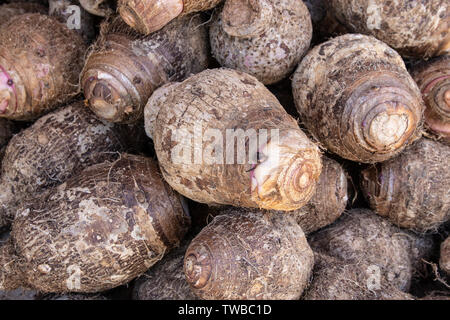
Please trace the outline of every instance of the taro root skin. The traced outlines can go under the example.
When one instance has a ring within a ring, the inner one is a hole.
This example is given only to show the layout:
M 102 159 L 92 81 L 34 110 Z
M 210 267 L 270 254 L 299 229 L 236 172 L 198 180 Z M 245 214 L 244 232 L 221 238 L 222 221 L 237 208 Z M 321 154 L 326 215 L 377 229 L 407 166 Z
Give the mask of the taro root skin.
M 440 257 L 440 261 L 439 264 L 441 269 L 449 275 L 450 275 L 450 237 L 448 237 L 441 245 Z
M 82 38 L 75 32 L 53 18 L 48 16 L 37 14 L 25 14 L 11 19 L 3 26 L 0 35 L 0 117 L 16 120 L 33 120 L 60 105 L 78 93 L 78 79 L 83 64 L 86 47 Z
M 266 85 L 275 83 L 287 77 L 298 64 L 309 48 L 312 36 L 312 25 L 309 11 L 302 1 L 292 0 L 227 0 L 221 13 L 217 14 L 210 28 L 210 39 L 213 55 L 222 66 L 242 71 L 252 75 Z
M 183 209 L 179 195 L 173 192 L 161 179 L 157 165 L 153 160 L 145 157 L 122 154 L 116 162 L 107 162 L 90 167 L 53 190 L 47 191 L 39 201 L 24 206 L 22 212 L 16 216 L 11 232 L 12 246 L 2 248 L 1 261 L 11 260 L 9 266 L 0 266 L 0 289 L 14 289 L 19 284 L 42 291 L 58 293 L 71 292 L 87 293 L 104 291 L 127 283 L 144 272 L 163 257 L 166 252 L 180 243 L 190 225 L 190 219 Z
M 37 13 L 46 14 L 48 10 L 45 6 L 40 4 L 36 3 L 17 2 L 19 3 L 14 3 L 4 4 L 0 5 L 0 27 L 8 22 L 12 17 L 28 13 Z
M 293 90 L 296 106 L 307 129 L 327 150 L 349 160 L 367 163 L 371 163 L 384 161 L 400 153 L 406 146 L 420 137 L 423 120 L 423 112 L 425 108 L 419 89 L 409 74 L 401 57 L 388 46 L 372 37 L 355 34 L 348 34 L 330 40 L 316 47 L 303 59 L 293 77 Z
M 211 205 L 225 204 L 244 207 L 291 211 L 299 208 L 306 204 L 312 196 L 321 171 L 321 161 L 318 147 L 310 141 L 299 128 L 297 122 L 287 114 L 276 98 L 256 78 L 238 71 L 223 68 L 208 70 L 191 77 L 183 82 L 165 86 L 154 93 L 145 109 L 146 132 L 153 140 L 164 178 L 178 192 L 195 201 Z M 258 151 L 245 147 L 245 160 L 239 164 L 236 151 L 230 165 L 227 161 L 226 146 L 220 152 L 220 140 L 207 140 L 211 143 L 202 144 L 205 152 L 192 154 L 192 150 L 197 147 L 192 143 L 196 128 L 202 128 L 202 137 L 208 137 L 208 130 L 213 129 L 215 133 L 219 132 L 224 144 L 236 145 L 236 139 L 227 141 L 227 129 L 237 134 L 251 129 L 258 135 L 261 129 L 267 131 L 267 140 L 261 140 Z M 178 160 L 178 149 L 187 146 Z M 278 137 L 272 133 L 272 129 L 278 130 Z M 203 158 L 195 160 L 199 153 Z M 178 132 L 179 136 L 171 135 Z
M 155 89 L 170 81 L 180 81 L 207 68 L 208 64 L 208 53 L 207 34 L 201 18 L 197 15 L 184 17 L 175 20 L 161 30 L 148 36 L 138 35 L 117 17 L 111 23 L 102 25 L 102 34 L 87 59 L 81 78 L 81 85 L 90 108 L 99 118 L 118 123 L 135 123 L 141 119 L 145 105 Z
M 448 0 L 404 1 L 387 2 L 383 0 L 334 0 L 328 2 L 329 10 L 336 16 L 337 20 L 344 24 L 351 32 L 371 35 L 384 42 L 396 50 L 403 56 L 421 58 L 425 58 L 442 55 L 450 52 L 450 5 Z
M 217 5 L 223 0 L 119 0 L 118 5 L 118 10 L 123 20 L 131 27 L 141 33 L 147 35 L 159 30 L 176 18 L 188 14 L 211 9 Z
M 194 238 L 185 254 L 184 267 L 186 279 L 197 296 L 202 299 L 227 300 L 245 299 L 252 300 L 281 299 L 299 299 L 303 291 L 307 287 L 314 262 L 313 253 L 306 240 L 304 233 L 292 217 L 283 214 L 273 215 L 260 212 L 247 212 L 240 209 L 231 209 L 231 211 L 217 217 Z
M 382 216 L 387 218 L 400 227 L 415 230 L 419 232 L 434 231 L 442 224 L 449 220 L 450 216 L 450 172 L 448 160 L 450 156 L 450 147 L 438 142 L 423 138 L 411 146 L 396 158 L 370 167 L 362 171 L 362 190 L 372 209 Z
M 112 1 L 114 0 L 79 0 L 80 3 L 83 8 L 90 13 L 97 16 L 105 17 L 112 13 L 112 10 L 110 6 Z

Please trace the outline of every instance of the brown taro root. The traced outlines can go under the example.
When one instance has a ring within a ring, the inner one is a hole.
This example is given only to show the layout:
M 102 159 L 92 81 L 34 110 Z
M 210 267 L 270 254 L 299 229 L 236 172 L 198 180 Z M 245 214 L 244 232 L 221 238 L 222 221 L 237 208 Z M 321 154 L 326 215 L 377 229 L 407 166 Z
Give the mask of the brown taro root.
M 158 261 L 172 248 L 178 246 L 190 226 L 190 218 L 183 208 L 181 197 L 170 189 L 161 178 L 157 165 L 151 158 L 123 154 L 114 162 L 106 162 L 89 167 L 56 188 L 46 191 L 40 200 L 27 203 L 16 217 L 12 226 L 11 241 L 0 248 L 0 290 L 14 289 L 18 286 L 29 287 L 44 292 L 53 292 L 57 293 L 72 292 L 86 293 L 103 291 L 125 284 L 141 274 Z
M 8 22 L 13 17 L 27 13 L 39 13 L 43 14 L 47 13 L 48 9 L 43 5 L 36 3 L 19 2 L 15 3 L 4 4 L 0 5 L 0 27 Z
M 344 261 L 318 252 L 314 253 L 315 262 L 312 280 L 307 290 L 302 298 L 304 300 L 414 300 L 413 296 L 407 293 L 401 291 L 391 283 L 384 274 L 378 272 L 377 268 L 369 265 L 362 261 Z
M 397 157 L 386 162 L 374 165 L 362 171 L 362 190 L 372 209 L 382 216 L 389 218 L 391 222 L 401 227 L 415 230 L 419 232 L 434 231 L 443 223 L 449 220 L 450 216 L 450 171 L 448 159 L 450 158 L 450 147 L 428 139 L 421 139 Z
M 346 173 L 340 164 L 333 160 L 326 157 L 322 157 L 323 167 L 315 192 L 312 198 L 306 205 L 292 213 L 298 223 L 307 235 L 335 222 L 341 216 L 345 209 L 348 201 L 348 183 Z
M 206 11 L 213 8 L 223 0 L 118 0 L 118 10 L 123 20 L 130 26 L 141 33 L 147 35 L 161 29 L 171 21 L 180 16 L 184 16 L 188 14 L 202 11 Z
M 129 29 L 119 18 L 114 19 L 111 23 L 103 25 L 102 34 L 88 58 L 81 77 L 81 85 L 90 107 L 99 117 L 112 122 L 127 123 L 137 122 L 142 116 L 145 105 L 155 89 L 167 82 L 182 80 L 191 74 L 204 70 L 208 66 L 207 36 L 205 27 L 199 15 L 177 19 L 158 32 L 147 36 L 142 36 Z
M 197 299 L 186 280 L 183 270 L 183 266 L 184 256 L 192 237 L 191 238 L 184 240 L 180 247 L 172 251 L 137 280 L 133 289 L 133 300 L 193 300 Z
M 53 18 L 48 16 L 37 14 L 25 14 L 11 19 L 3 26 L 0 35 L 0 117 L 18 120 L 32 120 L 62 104 L 78 92 L 78 80 L 84 59 L 85 47 L 83 39 L 75 32 Z
M 440 260 L 439 264 L 441 269 L 445 272 L 450 275 L 450 237 L 448 237 L 441 245 L 440 256 Z
M 386 278 L 391 284 L 400 290 L 405 292 L 409 290 L 412 278 L 421 266 L 422 258 L 428 258 L 433 248 L 433 241 L 428 237 L 422 237 L 410 232 L 404 231 L 395 226 L 387 220 L 369 210 L 353 209 L 346 214 L 334 224 L 314 234 L 308 239 L 312 248 L 346 262 L 361 263 L 378 269 L 382 276 Z
M 413 68 L 411 72 L 414 79 L 418 85 L 422 93 L 426 105 L 426 109 L 424 115 L 426 127 L 435 135 L 444 142 L 450 143 L 450 54 L 421 63 Z
M 316 47 L 308 53 L 299 66 L 293 78 L 293 90 L 296 105 L 304 124 L 311 134 L 331 152 L 349 160 L 368 163 L 384 161 L 398 154 L 407 145 L 418 138 L 421 134 L 422 114 L 425 107 L 419 89 L 407 71 L 404 62 L 396 52 L 380 41 L 368 36 L 353 34 L 348 34 L 330 40 Z
M 193 239 L 185 255 L 184 266 L 185 275 L 195 294 L 202 299 L 258 299 L 299 299 L 302 293 L 308 284 L 314 262 L 313 253 L 306 240 L 304 233 L 292 217 L 288 215 L 257 212 L 248 212 L 235 208 L 218 216 Z
M 296 0 L 227 0 L 221 13 L 216 16 L 210 28 L 210 39 L 213 55 L 222 66 L 243 71 L 252 75 L 265 84 L 273 84 L 288 76 L 298 64 L 309 48 L 312 35 L 311 17 L 307 8 L 302 1 Z
M 404 1 L 387 2 L 383 0 L 334 0 L 328 2 L 329 9 L 341 23 L 345 25 L 351 32 L 371 35 L 386 43 L 398 51 L 404 56 L 411 57 L 427 57 L 441 55 L 450 51 L 450 4 L 448 0 Z
M 83 168 L 116 156 L 115 152 L 123 148 L 115 127 L 111 124 L 105 123 L 96 119 L 93 114 L 80 103 L 75 103 L 53 112 L 41 118 L 30 127 L 24 130 L 12 138 L 6 149 L 2 165 L 0 184 L 0 226 L 8 224 L 8 220 L 13 219 L 17 205 L 25 197 L 37 198 L 43 190 L 52 185 L 58 184 L 63 182 L 72 175 L 77 173 Z
M 79 0 L 79 2 L 84 9 L 93 15 L 105 17 L 112 13 L 112 9 L 113 3 L 116 0 Z
M 312 198 L 321 170 L 321 161 L 318 147 L 310 141 L 299 128 L 297 122 L 287 114 L 276 98 L 256 78 L 241 72 L 223 68 L 208 70 L 193 76 L 181 83 L 167 85 L 155 92 L 145 108 L 145 120 L 147 133 L 153 140 L 164 178 L 178 192 L 195 201 L 211 205 L 226 204 L 235 206 L 290 211 L 300 208 Z

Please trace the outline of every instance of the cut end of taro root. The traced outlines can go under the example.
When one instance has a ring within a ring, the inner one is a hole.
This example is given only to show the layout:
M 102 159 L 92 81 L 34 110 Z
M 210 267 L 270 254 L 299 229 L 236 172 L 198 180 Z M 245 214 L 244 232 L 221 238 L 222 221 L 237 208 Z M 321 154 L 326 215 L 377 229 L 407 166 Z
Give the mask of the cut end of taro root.
M 450 111 L 450 89 L 449 89 L 445 91 L 444 95 L 444 99 L 443 99 L 445 103 L 446 108 Z
M 408 128 L 409 118 L 407 114 L 401 112 L 397 113 L 383 112 L 373 118 L 370 124 L 369 130 L 371 139 L 376 147 L 379 149 L 383 149 L 394 144 L 398 143 L 404 136 Z
M 222 21 L 222 26 L 224 30 L 228 35 L 237 37 L 248 38 L 257 36 L 263 33 L 270 24 L 273 12 L 272 4 L 266 0 L 227 0 L 224 7 L 221 15 Z
M 127 1 L 125 0 L 120 2 L 118 10 L 123 20 L 134 29 L 146 35 L 159 30 L 181 14 L 183 10 L 183 0 L 143 0 Z
M 114 89 L 109 86 L 109 84 L 100 80 L 101 81 L 93 81 L 89 87 L 85 92 L 86 97 L 88 100 L 90 105 L 93 112 L 103 119 L 110 121 L 114 121 L 118 116 L 119 112 L 118 108 L 116 104 L 117 100 L 115 98 L 117 94 Z
M 198 244 L 194 240 L 188 249 L 185 257 L 184 264 L 184 270 L 187 281 L 192 288 L 196 289 L 200 289 L 206 286 L 211 276 L 212 272 L 211 259 L 210 255 L 209 250 L 202 245 Z

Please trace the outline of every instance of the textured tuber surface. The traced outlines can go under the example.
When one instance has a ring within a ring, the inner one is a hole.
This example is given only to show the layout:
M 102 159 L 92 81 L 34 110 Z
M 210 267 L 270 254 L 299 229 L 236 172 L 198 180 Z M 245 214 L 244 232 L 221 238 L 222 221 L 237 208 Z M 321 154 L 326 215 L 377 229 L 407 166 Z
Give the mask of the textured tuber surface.
M 252 75 L 265 84 L 273 84 L 288 76 L 294 69 L 308 50 L 312 36 L 312 26 L 309 11 L 302 1 L 292 0 L 227 0 L 221 13 L 217 15 L 210 28 L 210 39 L 213 55 L 222 66 L 243 71 Z
M 205 69 L 208 64 L 208 50 L 206 30 L 201 18 L 197 15 L 177 19 L 158 32 L 147 36 L 142 36 L 129 29 L 119 18 L 114 19 L 111 23 L 103 25 L 101 36 L 96 43 L 87 60 L 81 78 L 81 85 L 90 108 L 101 118 L 112 122 L 125 123 L 133 123 L 142 118 L 144 107 L 154 90 L 169 81 L 181 81 L 192 73 L 196 73 Z
M 449 275 L 450 275 L 450 237 L 449 237 L 441 244 L 440 259 L 439 264 L 441 269 Z
M 401 57 L 388 46 L 372 37 L 354 34 L 349 34 L 329 40 L 310 51 L 300 64 L 293 78 L 293 89 L 296 106 L 307 129 L 328 150 L 348 160 L 369 163 L 384 161 L 400 153 L 406 145 L 417 139 L 421 135 L 422 114 L 425 107 L 418 87 L 408 73 Z
M 90 13 L 97 16 L 105 17 L 111 14 L 113 10 L 112 9 L 112 3 L 116 1 L 114 0 L 79 0 L 80 3 L 83 8 Z
M 415 230 L 420 232 L 435 231 L 439 226 L 450 218 L 450 175 L 449 164 L 447 160 L 450 156 L 450 147 L 428 139 L 421 139 L 396 158 L 370 167 L 362 171 L 362 190 L 372 209 L 380 215 L 388 218 L 395 224 L 401 227 Z
M 179 245 L 190 224 L 190 219 L 187 213 L 183 210 L 179 195 L 173 192 L 162 180 L 156 164 L 153 160 L 144 157 L 122 154 L 116 162 L 107 162 L 89 167 L 56 188 L 45 193 L 40 200 L 25 205 L 22 212 L 17 215 L 12 228 L 11 243 L 0 248 L 0 289 L 13 289 L 20 285 L 30 287 L 43 292 L 100 292 L 126 283 L 145 272 L 148 268 L 161 259 L 168 250 Z
M 0 5 L 0 27 L 8 22 L 13 17 L 27 13 L 37 13 L 46 14 L 48 11 L 47 7 L 37 3 L 18 2 L 14 3 L 4 4 Z
M 306 204 L 312 196 L 321 171 L 321 162 L 318 147 L 311 142 L 299 128 L 295 120 L 289 116 L 277 100 L 257 79 L 244 73 L 228 69 L 212 69 L 191 77 L 183 82 L 166 86 L 158 90 L 150 99 L 145 109 L 146 132 L 153 140 L 164 178 L 176 190 L 192 200 L 210 205 L 219 204 L 289 211 L 297 209 Z M 205 144 L 198 144 L 199 136 L 204 140 Z
M 306 240 L 304 233 L 295 221 L 287 215 L 265 214 L 261 212 L 245 212 L 239 209 L 230 209 L 232 212 L 217 216 L 191 243 L 185 255 L 184 266 L 186 277 L 194 292 L 200 299 L 298 299 L 308 284 L 313 265 L 313 253 Z

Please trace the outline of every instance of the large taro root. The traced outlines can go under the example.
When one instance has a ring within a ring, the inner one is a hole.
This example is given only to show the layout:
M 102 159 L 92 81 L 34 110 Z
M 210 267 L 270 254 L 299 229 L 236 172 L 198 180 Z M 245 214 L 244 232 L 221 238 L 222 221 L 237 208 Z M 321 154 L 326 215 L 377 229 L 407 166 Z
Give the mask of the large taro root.
M 406 1 L 393 1 L 389 2 L 382 0 L 335 0 L 327 2 L 329 9 L 341 23 L 345 25 L 351 32 L 371 35 L 386 43 L 405 56 L 412 57 L 427 57 L 440 55 L 450 52 L 450 4 L 448 0 Z
M 87 60 L 81 78 L 81 85 L 90 108 L 98 117 L 112 122 L 125 123 L 134 123 L 141 119 L 145 105 L 155 89 L 168 82 L 183 80 L 191 74 L 204 70 L 208 64 L 208 50 L 206 30 L 201 18 L 197 15 L 177 19 L 158 32 L 145 37 L 134 32 L 118 18 L 109 23 L 104 24 L 101 34 Z
M 185 254 L 184 267 L 187 280 L 196 295 L 202 299 L 299 299 L 308 284 L 313 265 L 313 253 L 306 240 L 304 233 L 292 217 L 284 214 L 274 214 L 258 212 L 247 212 L 240 209 L 230 209 L 231 211 L 217 217 L 194 238 Z
M 66 25 L 58 22 L 55 18 L 39 14 L 25 14 L 13 18 L 3 25 L 0 34 L 0 117 L 16 120 L 33 120 L 62 104 L 78 93 L 78 79 L 83 64 L 86 47 L 82 38 L 74 31 L 68 29 Z
M 296 106 L 304 124 L 311 134 L 328 150 L 344 158 L 354 161 L 369 163 L 384 161 L 400 153 L 406 145 L 420 137 L 422 124 L 422 114 L 425 107 L 419 89 L 407 71 L 404 62 L 396 52 L 380 41 L 372 37 L 353 34 L 348 34 L 330 40 L 317 46 L 307 54 L 300 64 L 293 78 L 293 89 Z
M 440 260 L 439 264 L 441 269 L 449 275 L 450 275 L 450 237 L 449 237 L 441 244 L 440 253 Z
M 257 79 L 244 73 L 228 69 L 212 69 L 193 76 L 183 82 L 168 85 L 156 91 L 149 101 L 145 109 L 146 133 L 152 138 L 164 178 L 176 190 L 192 200 L 210 205 L 223 204 L 246 207 L 290 211 L 300 208 L 312 198 L 321 170 L 321 162 L 318 147 L 310 141 L 299 128 L 296 121 L 289 116 L 277 100 Z
M 115 152 L 120 151 L 124 148 L 116 128 L 111 124 L 105 123 L 95 118 L 91 112 L 78 102 L 55 111 L 41 118 L 30 127 L 22 131 L 11 139 L 6 149 L 2 165 L 0 182 L 0 226 L 8 224 L 14 217 L 17 205 L 25 198 L 38 198 L 42 191 L 49 187 L 63 182 L 72 175 L 76 174 L 83 168 L 116 156 Z
M 118 10 L 123 20 L 130 26 L 139 32 L 146 35 L 159 30 L 169 23 L 169 22 L 178 17 L 197 12 L 204 11 L 211 9 L 220 3 L 223 0 L 118 0 Z
M 422 93 L 426 105 L 426 109 L 424 115 L 426 128 L 443 142 L 450 143 L 450 55 L 444 56 L 420 63 L 412 68 L 411 72 L 414 79 L 418 85 Z
M 450 156 L 450 147 L 428 139 L 421 139 L 396 158 L 370 167 L 362 171 L 362 190 L 372 209 L 382 216 L 389 218 L 391 222 L 401 227 L 415 230 L 419 232 L 434 231 L 442 224 L 449 220 L 450 216 L 450 173 L 448 160 Z
M 433 242 L 430 238 L 419 236 L 411 232 L 403 231 L 385 219 L 368 210 L 354 209 L 346 214 L 334 224 L 313 234 L 308 240 L 313 250 L 322 252 L 345 262 L 359 263 L 379 269 L 380 274 L 388 280 L 391 285 L 402 291 L 407 292 L 410 287 L 412 278 L 420 268 L 423 258 L 427 259 L 433 249 Z
M 213 55 L 222 66 L 243 71 L 254 76 L 264 84 L 273 84 L 287 77 L 298 64 L 309 48 L 312 35 L 311 17 L 307 8 L 302 1 L 294 0 L 227 0 L 221 13 L 216 15 L 210 29 L 210 39 Z
M 37 3 L 19 2 L 12 3 L 4 4 L 0 5 L 0 27 L 8 22 L 12 18 L 16 16 L 28 13 L 37 13 L 46 14 L 48 10 L 47 7 Z
M 127 283 L 144 272 L 163 257 L 170 249 L 179 245 L 190 224 L 190 218 L 183 208 L 180 196 L 174 192 L 170 188 L 161 178 L 156 164 L 151 158 L 122 154 L 118 160 L 91 166 L 56 188 L 48 191 L 39 200 L 25 204 L 13 223 L 10 242 L 0 247 L 0 289 L 7 290 L 20 286 L 33 288 L 43 292 L 77 292 L 84 293 L 104 291 Z

